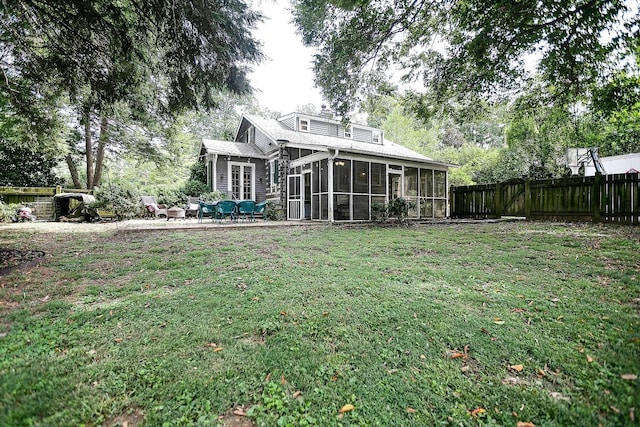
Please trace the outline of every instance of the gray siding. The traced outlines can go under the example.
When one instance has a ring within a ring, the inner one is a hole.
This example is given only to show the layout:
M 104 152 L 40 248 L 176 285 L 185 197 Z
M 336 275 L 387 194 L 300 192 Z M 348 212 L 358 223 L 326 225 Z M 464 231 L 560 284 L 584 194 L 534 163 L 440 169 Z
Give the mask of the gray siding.
M 295 130 L 295 117 L 290 117 L 279 122 L 283 125 L 291 130 Z
M 232 157 L 228 161 L 226 156 L 219 156 L 216 166 L 217 172 L 215 178 L 217 187 L 217 190 L 230 196 L 231 191 L 228 187 L 228 162 L 234 162 L 247 163 L 248 160 L 255 165 L 255 183 L 254 181 L 256 202 L 261 202 L 266 200 L 266 174 L 265 161 L 262 159 L 248 159 L 245 157 Z M 262 182 L 260 182 L 260 178 L 262 178 Z
M 371 143 L 372 141 L 372 131 L 370 130 L 359 128 L 354 126 L 353 128 L 352 126 L 352 139 L 357 141 Z
M 310 133 L 329 136 L 338 136 L 338 125 L 334 123 L 329 123 L 322 121 L 315 120 L 311 119 L 310 122 Z
M 277 146 L 263 133 L 257 129 L 255 131 L 255 144 L 261 151 L 265 153 L 269 153 L 277 150 Z M 269 143 L 273 143 L 270 147 Z

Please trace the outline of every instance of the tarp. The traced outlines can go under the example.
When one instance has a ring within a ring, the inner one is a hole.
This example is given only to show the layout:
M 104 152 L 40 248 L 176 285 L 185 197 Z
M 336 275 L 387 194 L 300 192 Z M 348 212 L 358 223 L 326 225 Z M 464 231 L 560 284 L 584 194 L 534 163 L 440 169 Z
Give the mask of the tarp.
M 70 219 L 90 221 L 95 218 L 99 217 L 95 208 L 92 207 L 96 200 L 94 196 L 82 193 L 63 193 L 54 195 L 55 221 L 72 220 Z

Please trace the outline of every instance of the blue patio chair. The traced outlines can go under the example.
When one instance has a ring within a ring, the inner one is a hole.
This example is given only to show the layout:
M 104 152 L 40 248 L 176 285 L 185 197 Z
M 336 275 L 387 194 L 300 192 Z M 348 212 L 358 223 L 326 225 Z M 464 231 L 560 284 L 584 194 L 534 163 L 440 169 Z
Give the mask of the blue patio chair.
M 217 202 L 215 209 L 215 218 L 221 221 L 227 217 L 229 217 L 232 222 L 237 221 L 237 209 L 236 202 L 232 200 L 222 200 Z
M 255 215 L 262 215 L 263 219 L 267 220 L 266 219 L 265 216 L 264 216 L 267 203 L 265 200 L 264 202 L 258 203 L 255 205 L 254 212 L 254 217 L 255 219 Z
M 254 210 L 256 205 L 255 201 L 251 200 L 243 200 L 237 202 L 238 212 L 238 216 L 244 220 L 248 220 L 252 222 L 255 221 Z
M 212 204 L 201 201 L 198 201 L 199 206 L 198 213 L 198 223 L 202 223 L 202 220 L 204 216 L 209 216 L 213 219 L 215 218 L 215 214 L 216 208 L 215 204 Z

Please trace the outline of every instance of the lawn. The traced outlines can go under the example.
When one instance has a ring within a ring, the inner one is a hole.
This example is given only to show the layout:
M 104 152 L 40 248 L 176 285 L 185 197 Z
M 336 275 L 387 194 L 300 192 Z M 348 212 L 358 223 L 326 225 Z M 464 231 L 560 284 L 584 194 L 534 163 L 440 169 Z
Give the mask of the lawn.
M 4 230 L 0 247 L 42 250 L 48 254 L 41 264 L 0 276 L 0 426 L 140 425 L 403 425 L 608 426 L 637 425 L 640 414 L 640 247 L 640 229 L 628 227 L 529 223 L 474 224 L 398 227 L 355 227 L 329 226 L 191 231 L 164 231 L 65 235 Z

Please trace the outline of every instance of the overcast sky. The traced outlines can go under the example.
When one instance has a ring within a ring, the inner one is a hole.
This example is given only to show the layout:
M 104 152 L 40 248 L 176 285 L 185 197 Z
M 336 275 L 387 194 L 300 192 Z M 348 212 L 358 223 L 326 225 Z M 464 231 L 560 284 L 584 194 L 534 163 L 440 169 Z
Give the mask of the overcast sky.
M 294 25 L 290 22 L 292 18 L 289 1 L 285 0 L 279 0 L 275 2 L 263 0 L 259 5 L 261 11 L 267 18 L 254 32 L 255 37 L 263 43 L 263 52 L 267 58 L 261 65 L 257 66 L 249 76 L 253 86 L 256 90 L 256 96 L 261 106 L 285 114 L 296 111 L 297 107 L 312 103 L 318 108 L 324 103 L 318 90 L 313 87 L 312 57 L 314 50 L 303 46 L 300 35 L 296 34 Z

